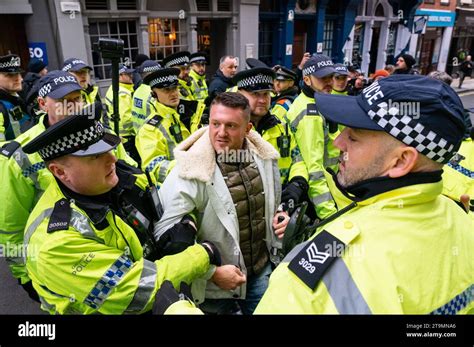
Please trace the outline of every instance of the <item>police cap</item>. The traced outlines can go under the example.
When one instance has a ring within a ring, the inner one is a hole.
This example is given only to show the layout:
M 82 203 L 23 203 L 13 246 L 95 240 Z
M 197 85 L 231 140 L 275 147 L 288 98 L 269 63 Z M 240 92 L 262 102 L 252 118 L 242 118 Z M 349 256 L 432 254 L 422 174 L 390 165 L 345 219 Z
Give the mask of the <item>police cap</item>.
M 273 82 L 275 77 L 275 73 L 272 69 L 263 67 L 259 67 L 251 69 L 242 71 L 236 74 L 232 79 L 233 83 L 240 89 L 242 89 L 253 92 L 258 91 L 266 91 L 273 90 Z
M 120 142 L 120 138 L 112 134 L 106 133 L 102 124 L 95 119 L 93 114 L 82 113 L 82 114 L 73 115 L 66 118 L 53 125 L 27 144 L 23 149 L 25 153 L 31 153 L 38 152 L 42 159 L 46 161 L 67 155 L 70 155 L 82 157 L 96 155 L 105 153 L 117 147 Z
M 149 85 L 152 88 L 167 88 L 179 85 L 178 84 L 178 77 L 180 73 L 180 70 L 176 68 L 164 68 L 151 73 L 144 78 L 144 83 Z
M 304 64 L 302 72 L 304 76 L 312 75 L 318 78 L 323 78 L 330 75 L 334 74 L 335 72 L 334 64 L 330 57 L 320 54 L 316 54 L 306 61 L 306 63 Z
M 62 70 L 68 72 L 75 72 L 80 71 L 80 70 L 85 68 L 89 70 L 93 69 L 82 60 L 77 58 L 70 58 L 66 60 L 65 60 L 63 64 Z
M 276 80 L 282 81 L 289 80 L 296 81 L 297 79 L 297 74 L 293 71 L 285 67 L 277 65 L 273 68 L 276 74 Z
M 205 53 L 203 52 L 197 52 L 190 55 L 190 60 L 188 61 L 192 64 L 193 63 L 199 63 L 206 64 L 207 62 L 207 58 Z
M 153 60 L 147 60 L 143 62 L 138 69 L 138 71 L 140 74 L 153 72 L 158 70 L 161 69 L 161 66 L 157 61 Z
M 315 93 L 315 99 L 319 111 L 325 118 L 348 127 L 386 132 L 405 144 L 415 148 L 419 152 L 435 162 L 446 163 L 454 156 L 460 145 L 465 131 L 463 104 L 454 90 L 447 84 L 429 77 L 417 75 L 393 75 L 374 82 L 363 90 L 358 96 L 327 95 L 320 93 Z
M 21 60 L 19 56 L 15 54 L 8 54 L 10 55 L 0 56 L 0 72 L 7 73 L 22 73 L 23 71 L 21 68 Z
M 43 98 L 48 96 L 54 99 L 59 99 L 64 98 L 68 94 L 82 89 L 74 76 L 67 72 L 59 70 L 55 70 L 48 72 L 45 76 L 41 77 L 38 83 L 38 95 Z
M 162 62 L 163 67 L 167 68 L 174 67 L 185 66 L 189 65 L 190 55 L 191 54 L 187 51 L 182 51 L 173 54 L 164 58 Z

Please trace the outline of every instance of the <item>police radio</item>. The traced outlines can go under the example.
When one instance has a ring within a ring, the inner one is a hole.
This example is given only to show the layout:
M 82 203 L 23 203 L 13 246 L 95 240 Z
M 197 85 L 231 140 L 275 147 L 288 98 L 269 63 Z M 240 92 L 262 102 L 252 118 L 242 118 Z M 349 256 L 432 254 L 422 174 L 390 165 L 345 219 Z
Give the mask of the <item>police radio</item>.
M 277 138 L 277 144 L 280 152 L 280 156 L 283 157 L 289 157 L 290 155 L 290 137 L 288 134 L 288 124 L 286 124 L 286 134 L 282 134 L 281 136 Z
M 172 134 L 176 142 L 179 143 L 184 140 L 183 139 L 181 129 L 179 124 L 174 124 L 170 126 L 169 130 L 171 134 Z
M 23 117 L 23 113 L 20 106 L 16 106 L 14 107 L 8 111 L 10 115 L 14 121 L 20 121 Z

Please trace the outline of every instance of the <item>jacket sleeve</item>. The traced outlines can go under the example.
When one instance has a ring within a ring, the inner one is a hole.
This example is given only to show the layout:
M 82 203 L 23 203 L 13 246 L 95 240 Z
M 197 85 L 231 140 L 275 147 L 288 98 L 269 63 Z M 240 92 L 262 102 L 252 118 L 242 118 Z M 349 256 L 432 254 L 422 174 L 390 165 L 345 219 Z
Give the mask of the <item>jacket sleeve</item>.
M 290 137 L 290 141 L 291 157 L 292 161 L 289 174 L 289 181 L 298 176 L 303 177 L 307 182 L 309 178 L 308 170 L 304 162 L 302 157 L 301 152 L 295 138 L 294 134 L 289 130 Z
M 198 104 L 196 108 L 196 111 L 191 118 L 191 126 L 190 133 L 194 133 L 197 130 L 202 126 L 201 121 L 201 120 L 205 107 L 204 103 L 200 102 L 198 102 Z
M 119 92 L 119 102 L 120 118 L 121 116 L 120 123 L 120 136 L 131 136 L 135 135 L 134 126 L 133 120 L 131 112 L 132 98 L 130 94 L 125 92 Z
M 3 112 L 0 112 L 0 144 L 2 144 L 2 142 L 6 141 L 6 138 L 5 131 L 6 133 L 4 116 Z
M 296 129 L 295 135 L 300 151 L 308 172 L 308 177 L 309 189 L 308 194 L 315 207 L 318 217 L 323 219 L 336 212 L 336 207 L 328 186 L 325 176 L 324 158 L 326 149 L 325 146 L 325 136 L 321 118 L 317 116 L 305 116 Z M 295 130 L 292 126 L 293 131 Z
M 171 160 L 168 146 L 168 142 L 161 132 L 155 127 L 148 124 L 144 124 L 136 137 L 136 147 L 142 161 L 142 170 L 145 171 L 147 170 L 155 176 L 158 183 L 163 183 L 166 177 L 175 164 L 175 160 Z
M 0 245 L 6 249 L 14 249 L 16 245 L 20 250 L 23 243 L 23 232 L 30 212 L 34 205 L 35 197 L 35 182 L 29 177 L 24 177 L 22 168 L 18 165 L 13 156 L 9 158 L 0 155 L 0 180 L 2 183 L 0 186 L 0 194 L 3 198 L 0 210 Z M 21 255 L 17 256 L 10 256 L 6 253 L 6 261 L 14 277 L 20 279 L 23 284 L 29 280 L 26 271 Z M 21 150 L 14 154 L 21 162 L 26 162 L 27 157 Z
M 55 307 L 59 313 L 67 313 L 71 308 L 70 301 L 74 301 L 74 305 L 81 313 L 123 314 L 143 313 L 151 309 L 154 301 L 156 292 L 164 281 L 168 280 L 172 282 L 175 288 L 179 288 L 181 282 L 191 283 L 195 279 L 205 274 L 209 267 L 209 260 L 206 250 L 200 245 L 195 245 L 176 255 L 168 256 L 154 262 L 149 261 L 142 258 L 136 261 L 128 254 L 122 250 L 105 245 L 95 240 L 82 237 L 79 231 L 70 228 L 69 230 L 56 232 L 40 251 L 37 256 L 36 273 L 41 284 L 53 293 L 71 299 L 62 301 L 65 307 Z M 33 285 L 37 286 L 36 280 Z

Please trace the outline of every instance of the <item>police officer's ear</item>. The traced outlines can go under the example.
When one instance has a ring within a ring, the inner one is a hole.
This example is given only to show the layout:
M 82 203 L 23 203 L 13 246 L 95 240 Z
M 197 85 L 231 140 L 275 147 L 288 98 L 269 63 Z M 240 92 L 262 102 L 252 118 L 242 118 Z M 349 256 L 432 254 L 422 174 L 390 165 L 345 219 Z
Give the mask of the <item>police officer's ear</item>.
M 422 160 L 421 155 L 414 147 L 402 145 L 393 149 L 390 154 L 388 164 L 389 165 L 387 173 L 389 177 L 394 178 L 402 177 L 406 175 L 411 172 L 424 170 L 424 160 Z
M 38 104 L 41 110 L 47 112 L 48 112 L 48 111 L 45 98 L 38 96 L 37 98 Z
M 311 87 L 311 82 L 310 75 L 305 75 L 307 76 L 303 76 L 303 80 L 306 85 L 310 87 Z
M 152 97 L 156 99 L 158 101 L 159 101 L 158 98 L 158 97 L 155 91 L 154 90 L 150 90 L 152 91 L 150 92 Z
M 51 173 L 56 177 L 62 181 L 67 181 L 68 179 L 67 171 L 64 169 L 66 168 L 65 161 L 67 159 L 61 158 L 56 158 L 56 159 L 46 162 L 46 166 Z

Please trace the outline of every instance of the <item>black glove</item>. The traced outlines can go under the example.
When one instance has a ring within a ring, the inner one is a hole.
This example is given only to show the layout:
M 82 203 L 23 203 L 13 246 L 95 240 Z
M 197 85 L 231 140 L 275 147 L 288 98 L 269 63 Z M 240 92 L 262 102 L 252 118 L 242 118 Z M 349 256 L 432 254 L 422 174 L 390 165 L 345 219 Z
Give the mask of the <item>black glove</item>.
M 39 303 L 40 303 L 39 295 L 38 294 L 32 285 L 32 281 L 29 281 L 23 284 L 22 284 L 20 280 L 18 278 L 18 282 L 28 294 L 29 297 L 33 300 Z
M 160 288 L 157 292 L 155 296 L 155 301 L 152 309 L 152 313 L 156 315 L 163 315 L 170 306 L 176 302 L 182 300 L 188 300 L 192 302 L 193 300 L 190 287 L 185 282 L 181 282 L 179 292 L 175 289 L 170 281 L 166 280 L 162 284 Z
M 282 192 L 281 202 L 284 206 L 285 211 L 289 211 L 289 212 L 293 211 L 296 207 L 303 199 L 308 190 L 309 186 L 305 179 L 299 176 L 292 179 L 285 188 Z
M 221 266 L 221 257 L 220 253 L 218 249 L 212 242 L 208 241 L 203 241 L 201 244 L 204 248 L 208 254 L 210 262 L 210 264 L 218 266 Z
M 158 250 L 161 257 L 165 256 L 179 253 L 195 243 L 196 230 L 190 222 L 192 219 L 188 216 L 184 216 L 181 222 L 176 224 L 165 232 L 159 239 L 157 242 Z

